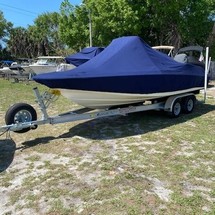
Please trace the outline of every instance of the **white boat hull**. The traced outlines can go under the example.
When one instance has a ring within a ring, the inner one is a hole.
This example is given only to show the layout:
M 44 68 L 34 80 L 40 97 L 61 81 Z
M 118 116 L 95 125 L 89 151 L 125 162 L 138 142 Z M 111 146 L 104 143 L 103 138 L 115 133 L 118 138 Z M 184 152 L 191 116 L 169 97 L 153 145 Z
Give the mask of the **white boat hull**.
M 32 64 L 31 66 L 30 64 L 30 69 L 32 69 L 35 74 L 39 74 L 52 72 L 59 71 L 64 71 L 69 70 L 75 68 L 75 66 L 71 64 L 67 64 L 51 65 L 40 65 Z
M 8 67 L 4 67 L 0 69 L 0 71 L 7 75 L 12 74 L 13 74 L 13 71 Z
M 52 72 L 56 71 L 57 67 L 56 65 L 30 65 L 30 67 L 33 71 L 34 73 L 39 74 L 45 73 Z
M 94 109 L 106 109 L 111 107 L 116 106 L 131 104 L 138 103 L 164 97 L 185 93 L 197 91 L 203 89 L 202 87 L 196 87 L 198 88 L 194 88 L 183 90 L 171 92 L 154 93 L 150 94 L 131 94 L 119 93 L 105 92 L 87 91 L 77 90 L 59 89 L 62 95 L 68 99 L 80 105 Z
M 12 72 L 16 75 L 26 75 L 32 73 L 32 71 L 30 67 L 28 66 L 22 66 L 22 67 L 21 71 L 20 69 L 15 69 L 17 70 L 13 69 Z

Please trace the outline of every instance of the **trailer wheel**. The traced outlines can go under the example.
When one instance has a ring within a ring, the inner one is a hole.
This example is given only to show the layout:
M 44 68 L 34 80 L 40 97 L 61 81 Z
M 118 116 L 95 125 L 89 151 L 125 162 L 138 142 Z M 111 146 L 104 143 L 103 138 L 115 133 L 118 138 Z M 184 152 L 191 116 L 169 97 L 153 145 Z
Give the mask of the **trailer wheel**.
M 7 110 L 5 117 L 5 121 L 7 125 L 21 123 L 28 122 L 32 121 L 37 120 L 37 114 L 35 110 L 31 105 L 24 103 L 16 103 Z M 20 130 L 14 131 L 15 132 L 20 133 L 24 133 L 29 131 L 30 129 L 30 127 L 26 128 L 24 128 Z
M 183 106 L 182 109 L 184 113 L 188 113 L 187 114 L 192 112 L 195 106 L 196 98 L 195 96 L 189 96 L 185 98 L 184 98 L 183 102 Z
M 176 99 L 173 104 L 172 109 L 170 113 L 170 116 L 174 118 L 180 117 L 178 116 L 180 115 L 182 108 L 181 101 L 178 99 Z

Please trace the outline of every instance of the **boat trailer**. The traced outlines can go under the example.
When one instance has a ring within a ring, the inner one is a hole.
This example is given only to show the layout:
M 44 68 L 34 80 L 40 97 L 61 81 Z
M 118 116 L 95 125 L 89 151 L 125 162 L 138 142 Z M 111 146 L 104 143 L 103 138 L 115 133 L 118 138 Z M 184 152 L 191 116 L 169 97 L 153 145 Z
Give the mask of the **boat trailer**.
M 23 133 L 27 132 L 32 129 L 36 129 L 39 125 L 48 124 L 56 124 L 81 120 L 93 119 L 117 115 L 126 115 L 130 113 L 145 111 L 150 110 L 163 110 L 169 113 L 173 117 L 178 117 L 181 112 L 187 113 L 191 113 L 193 111 L 196 101 L 195 92 L 179 94 L 168 97 L 164 99 L 160 99 L 150 101 L 150 103 L 144 102 L 140 104 L 131 104 L 126 106 L 120 107 L 114 107 L 110 109 L 104 110 L 97 110 L 86 108 L 84 108 L 61 114 L 53 117 L 48 115 L 47 110 L 50 104 L 56 100 L 60 94 L 60 91 L 56 90 L 53 90 L 49 92 L 45 92 L 41 95 L 39 92 L 38 88 L 34 88 L 33 90 L 42 113 L 42 116 L 40 120 L 37 120 L 37 114 L 35 109 L 31 105 L 24 103 L 17 103 L 11 106 L 7 111 L 5 115 L 5 119 L 6 125 L 0 127 L 0 132 L 4 133 L 9 131 L 13 131 L 19 133 Z M 209 50 L 207 46 L 206 51 L 205 71 L 204 92 L 204 102 L 206 101 L 207 81 L 207 77 L 210 65 Z
M 11 106 L 7 111 L 5 115 L 5 119 L 6 125 L 0 127 L 0 132 L 4 132 L 13 131 L 17 133 L 23 133 L 27 132 L 32 129 L 36 129 L 40 125 L 49 124 L 53 125 L 56 124 L 82 120 L 94 119 L 98 118 L 111 116 L 118 115 L 122 115 L 124 116 L 130 113 L 145 111 L 150 110 L 163 110 L 169 113 L 173 117 L 178 117 L 182 111 L 185 113 L 191 113 L 193 110 L 196 102 L 196 98 L 194 93 L 190 93 L 180 94 L 168 97 L 164 100 L 159 101 L 159 99 L 151 101 L 150 103 L 132 104 L 126 106 L 103 110 L 98 110 L 87 108 L 83 108 L 54 116 L 48 116 L 47 109 L 51 103 L 52 103 L 58 98 L 59 94 L 59 90 L 54 90 L 40 94 L 38 88 L 34 88 L 33 90 L 36 97 L 36 100 L 39 105 L 42 115 L 41 119 L 37 121 L 37 114 L 35 109 L 30 105 L 26 103 L 17 103 Z

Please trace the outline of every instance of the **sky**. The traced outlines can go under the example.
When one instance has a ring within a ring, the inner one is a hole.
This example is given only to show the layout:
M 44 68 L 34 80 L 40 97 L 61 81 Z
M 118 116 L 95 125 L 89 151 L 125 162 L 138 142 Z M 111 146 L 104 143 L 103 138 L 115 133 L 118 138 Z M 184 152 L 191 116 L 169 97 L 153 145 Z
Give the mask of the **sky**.
M 34 20 L 40 15 L 46 12 L 59 12 L 60 6 L 63 0 L 0 0 L 0 11 L 2 11 L 5 19 L 9 22 L 9 21 L 13 23 L 14 27 L 16 27 L 20 26 L 26 28 L 29 26 L 27 25 L 32 25 L 34 24 Z M 83 0 L 69 0 L 71 4 L 76 5 L 80 5 L 82 1 Z

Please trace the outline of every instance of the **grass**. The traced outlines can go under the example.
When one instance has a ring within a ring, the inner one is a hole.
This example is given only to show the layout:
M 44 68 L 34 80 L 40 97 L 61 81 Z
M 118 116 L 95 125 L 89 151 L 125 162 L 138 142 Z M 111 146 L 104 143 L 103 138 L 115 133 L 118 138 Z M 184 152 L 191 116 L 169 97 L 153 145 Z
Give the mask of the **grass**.
M 145 112 L 133 114 L 124 117 L 120 116 L 110 117 L 87 121 L 72 122 L 59 125 L 44 125 L 24 134 L 11 133 L 11 139 L 5 139 L 5 135 L 0 137 L 0 214 L 72 214 L 90 215 L 88 214 L 138 215 L 142 214 L 151 215 L 157 214 L 164 215 L 180 214 L 201 215 L 210 215 L 215 214 L 215 178 L 215 97 L 210 96 L 205 104 L 198 103 L 193 113 L 186 115 L 182 115 L 176 119 L 171 119 L 161 112 Z M 42 91 L 48 89 L 33 82 L 27 83 L 13 83 L 0 79 L 0 124 L 4 125 L 4 113 L 10 105 L 19 102 L 26 102 L 34 106 L 39 114 L 39 110 L 31 89 L 36 86 Z M 49 109 L 49 113 L 53 115 L 77 108 L 77 105 L 70 102 L 63 98 L 59 98 Z M 202 100 L 202 95 L 198 95 L 198 99 Z

